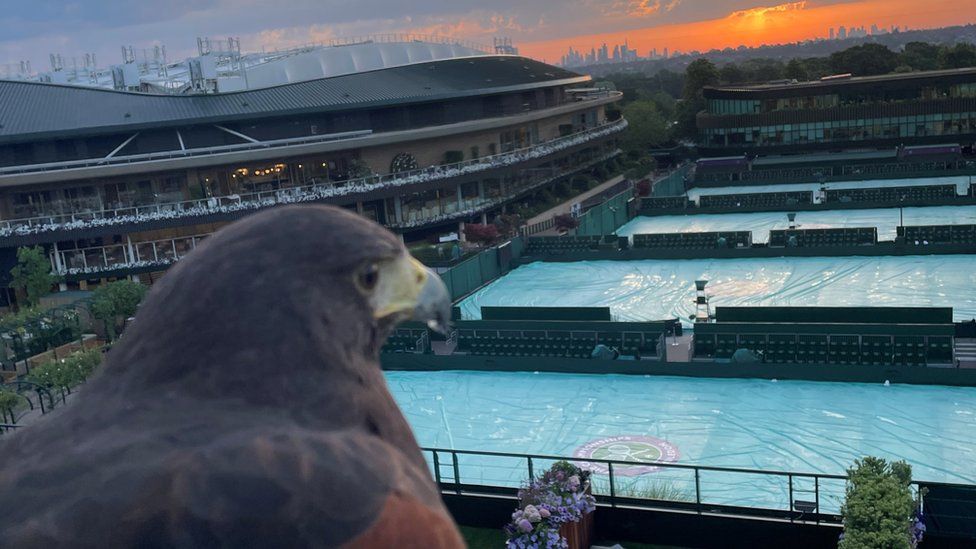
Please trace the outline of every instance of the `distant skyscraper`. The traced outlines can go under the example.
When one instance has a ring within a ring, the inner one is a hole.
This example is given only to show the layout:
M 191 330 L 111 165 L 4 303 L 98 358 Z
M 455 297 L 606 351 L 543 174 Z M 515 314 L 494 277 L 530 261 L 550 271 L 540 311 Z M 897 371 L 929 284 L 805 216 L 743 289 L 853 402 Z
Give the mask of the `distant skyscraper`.
M 669 48 L 667 47 L 666 46 L 663 50 L 663 55 L 662 55 L 664 59 L 668 59 L 669 57 Z
M 847 31 L 845 27 L 844 26 L 840 26 L 838 30 L 837 37 L 838 39 L 842 40 L 847 38 Z
M 829 30 L 829 38 L 830 40 L 834 40 L 835 38 L 835 30 L 831 27 Z

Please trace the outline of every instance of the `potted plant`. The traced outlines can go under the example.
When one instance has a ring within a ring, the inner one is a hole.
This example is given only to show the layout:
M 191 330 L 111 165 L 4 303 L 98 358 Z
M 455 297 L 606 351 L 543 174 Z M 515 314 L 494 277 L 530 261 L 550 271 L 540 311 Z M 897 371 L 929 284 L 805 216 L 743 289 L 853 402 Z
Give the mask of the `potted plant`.
M 519 507 L 512 516 L 512 521 L 504 528 L 508 538 L 507 547 L 520 549 L 539 548 L 553 548 L 584 549 L 590 547 L 593 526 L 592 513 L 595 508 L 595 500 L 590 491 L 589 472 L 566 461 L 558 461 L 540 477 L 531 481 L 519 491 Z

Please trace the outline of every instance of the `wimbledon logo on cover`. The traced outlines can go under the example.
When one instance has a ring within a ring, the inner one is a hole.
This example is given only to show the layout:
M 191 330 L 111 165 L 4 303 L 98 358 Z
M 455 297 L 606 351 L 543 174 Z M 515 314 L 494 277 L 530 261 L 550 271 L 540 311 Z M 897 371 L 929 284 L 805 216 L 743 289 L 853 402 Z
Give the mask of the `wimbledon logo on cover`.
M 648 463 L 671 463 L 678 460 L 679 454 L 678 448 L 666 441 L 658 438 L 640 435 L 623 435 L 593 440 L 577 448 L 574 454 L 575 458 Z M 614 475 L 629 476 L 636 476 L 657 471 L 660 467 L 652 465 L 642 466 L 613 464 Z M 598 474 L 609 474 L 609 468 L 605 463 L 588 463 L 577 464 Z

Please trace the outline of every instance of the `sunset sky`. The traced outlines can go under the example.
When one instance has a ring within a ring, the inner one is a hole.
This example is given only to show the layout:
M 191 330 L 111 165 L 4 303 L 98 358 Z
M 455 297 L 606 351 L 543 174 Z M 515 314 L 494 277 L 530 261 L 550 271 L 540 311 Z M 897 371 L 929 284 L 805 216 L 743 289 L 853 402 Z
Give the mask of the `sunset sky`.
M 172 60 L 194 54 L 196 36 L 241 37 L 243 50 L 254 51 L 372 33 L 403 32 L 435 33 L 490 44 L 493 36 L 510 36 L 525 54 L 555 63 L 570 45 L 586 51 L 604 41 L 618 43 L 626 39 L 644 55 L 652 48 L 686 51 L 785 42 L 826 36 L 828 27 L 876 24 L 885 27 L 895 25 L 922 28 L 976 22 L 976 9 L 962 9 L 960 0 L 810 0 L 780 4 L 749 0 L 470 0 L 175 0 L 135 1 L 127 0 L 6 0 L 0 18 L 0 64 L 31 60 L 36 71 L 48 69 L 48 53 L 59 53 L 69 60 L 90 51 L 97 54 L 102 67 L 121 62 L 120 46 L 133 45 L 137 51 L 164 43 Z

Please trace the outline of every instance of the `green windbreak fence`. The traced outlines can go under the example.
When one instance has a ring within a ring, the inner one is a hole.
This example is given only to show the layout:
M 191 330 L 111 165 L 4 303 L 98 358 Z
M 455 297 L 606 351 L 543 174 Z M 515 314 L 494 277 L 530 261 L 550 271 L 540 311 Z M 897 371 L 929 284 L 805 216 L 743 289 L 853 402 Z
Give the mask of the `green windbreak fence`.
M 632 190 L 627 189 L 604 202 L 598 206 L 592 208 L 578 218 L 580 223 L 576 230 L 576 236 L 593 236 L 613 234 L 617 229 L 629 220 L 628 207 L 628 201 L 633 195 Z
M 689 173 L 693 164 L 688 163 L 674 171 L 664 179 L 656 181 L 653 186 L 652 193 L 652 197 L 679 196 L 684 195 L 685 191 L 684 179 Z
M 516 259 L 520 256 L 524 245 L 521 237 L 517 237 L 497 247 L 490 248 L 442 273 L 441 276 L 451 295 L 452 300 L 456 300 L 508 272 L 511 260 Z

